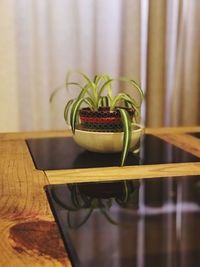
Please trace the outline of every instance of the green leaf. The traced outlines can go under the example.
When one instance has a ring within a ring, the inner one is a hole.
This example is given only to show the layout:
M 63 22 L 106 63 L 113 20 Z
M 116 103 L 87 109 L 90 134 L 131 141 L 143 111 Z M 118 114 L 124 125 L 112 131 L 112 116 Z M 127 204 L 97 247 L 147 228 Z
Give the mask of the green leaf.
M 123 133 L 124 131 L 123 138 L 123 144 L 122 153 L 121 162 L 121 166 L 123 166 L 125 161 L 130 147 L 131 139 L 132 134 L 131 121 L 130 117 L 128 113 L 125 109 L 121 108 L 117 108 L 117 110 L 119 110 L 121 118 L 123 125 Z
M 56 193 L 57 192 L 53 190 L 51 191 L 53 199 L 57 202 L 60 206 L 69 211 L 77 211 L 81 208 L 79 208 L 72 206 L 68 205 L 68 203 L 66 203 L 60 200 Z
M 85 216 L 82 221 L 77 224 L 73 224 L 71 221 L 71 217 L 72 211 L 68 211 L 67 216 L 67 221 L 70 228 L 76 229 L 80 227 L 88 220 L 91 215 L 93 211 L 92 207 Z M 73 213 L 74 215 L 74 210 Z
M 81 90 L 83 88 L 81 84 L 76 82 L 70 82 L 65 85 L 68 87 L 68 85 L 75 85 L 79 87 Z
M 140 86 L 139 87 L 139 83 L 138 85 L 134 80 L 131 80 L 131 82 L 137 89 L 140 95 L 140 101 L 139 105 L 141 106 L 142 102 L 144 98 L 144 94 Z
M 52 102 L 56 94 L 62 89 L 66 89 L 65 86 L 66 85 L 62 85 L 60 86 L 55 88 L 53 92 L 51 94 L 49 99 L 50 103 Z
M 96 85 L 99 85 L 100 82 L 104 82 L 110 80 L 110 79 L 109 75 L 105 74 L 101 74 L 99 75 L 95 75 L 94 82 Z
M 119 80 L 121 81 L 128 82 L 131 86 L 132 84 L 133 88 L 137 89 L 138 94 L 139 92 L 140 97 L 140 101 L 139 106 L 140 106 L 144 98 L 144 94 L 140 86 L 136 81 L 127 79 L 126 77 L 120 77 Z
M 107 89 L 108 91 L 108 95 L 111 99 L 112 97 L 112 90 L 111 83 L 112 83 L 114 79 L 110 79 L 108 80 L 103 84 L 99 90 L 99 95 L 102 95 L 104 90 Z
M 71 84 L 75 84 L 82 89 L 78 97 L 79 99 L 83 97 L 87 94 L 92 100 L 96 106 L 97 109 L 98 98 L 97 87 L 95 83 L 86 75 L 83 72 L 79 71 L 70 71 L 67 73 L 66 82 L 66 87 Z M 83 80 L 85 84 L 83 85 L 82 85 L 78 83 L 71 83 L 69 82 L 70 76 L 73 74 L 78 74 Z
M 115 199 L 118 204 L 121 205 L 126 204 L 128 200 L 129 196 L 129 191 L 128 186 L 126 181 L 124 181 L 123 186 L 123 195 L 119 197 L 118 197 Z
M 82 72 L 77 70 L 73 71 L 68 71 L 66 75 L 66 86 L 69 84 L 69 80 L 71 75 L 73 74 L 77 74 L 80 75 L 81 79 L 82 77 L 83 79 L 86 83 L 91 83 L 92 82 L 90 78 Z
M 69 111 L 72 104 L 74 100 L 72 99 L 68 101 L 64 109 L 64 118 L 66 123 L 69 124 L 68 117 Z
M 75 132 L 75 127 L 78 114 L 78 112 L 80 108 L 81 105 L 85 100 L 86 99 L 83 98 L 75 100 L 73 104 L 72 105 L 70 115 L 70 123 L 72 130 L 73 135 Z
M 84 98 L 83 101 L 85 103 L 90 107 L 90 109 L 94 111 L 95 109 L 94 108 L 94 104 L 92 99 L 88 97 L 86 98 Z
M 115 225 L 119 225 L 119 223 L 114 220 L 109 214 L 109 212 L 108 214 L 105 208 L 100 208 L 101 213 L 102 213 L 111 224 Z
M 60 86 L 55 88 L 53 92 L 51 94 L 49 99 L 50 103 L 52 102 L 56 94 L 61 90 L 66 89 L 64 90 L 68 89 L 68 85 L 74 85 L 78 86 L 81 90 L 83 89 L 81 85 L 81 84 L 74 82 L 69 82 L 71 83 L 64 84 Z
M 127 104 L 126 106 L 127 103 L 129 107 L 133 108 L 136 112 L 138 114 L 140 114 L 140 108 L 137 104 L 135 100 L 127 94 L 123 93 L 118 94 L 114 99 L 113 98 L 111 105 L 110 104 L 111 108 L 112 111 L 115 107 L 116 108 L 119 103 L 119 102 L 124 101 L 125 105 L 126 108 Z
M 94 81 L 97 86 L 98 86 L 99 90 L 98 94 L 100 95 L 98 96 L 102 95 L 102 93 L 100 83 L 106 82 L 112 79 L 108 76 L 110 75 L 104 74 L 100 74 L 102 75 L 96 75 L 96 77 Z M 109 90 L 110 90 L 109 86 L 108 89 Z M 103 84 L 102 85 L 103 87 Z
M 92 97 L 89 90 L 90 89 L 90 85 L 88 84 L 86 84 L 82 89 L 80 93 L 77 98 L 78 99 L 83 98 L 87 93 L 90 97 L 91 99 Z
M 101 96 L 99 100 L 98 107 L 100 106 L 105 107 L 109 107 L 109 100 L 108 96 Z

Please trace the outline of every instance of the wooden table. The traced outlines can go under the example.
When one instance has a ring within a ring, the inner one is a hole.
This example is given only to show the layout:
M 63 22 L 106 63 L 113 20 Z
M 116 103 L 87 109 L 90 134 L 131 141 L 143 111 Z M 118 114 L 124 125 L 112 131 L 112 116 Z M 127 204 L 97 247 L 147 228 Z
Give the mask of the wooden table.
M 8 133 L 0 133 L 0 140 L 0 223 L 0 234 L 1 238 L 0 249 L 0 266 L 71 266 L 65 251 L 52 215 L 47 202 L 43 189 L 44 185 L 71 182 L 96 181 L 109 180 L 118 180 L 124 177 L 129 179 L 191 175 L 200 175 L 200 162 L 188 163 L 160 164 L 155 165 L 101 168 L 101 171 L 97 168 L 69 170 L 49 171 L 41 171 L 36 169 L 33 162 L 26 144 L 25 139 L 30 138 L 57 137 L 62 137 L 70 134 L 63 131 L 55 132 Z M 146 129 L 146 133 L 150 133 L 159 137 L 199 157 L 200 157 L 200 140 L 188 134 L 190 132 L 200 132 L 200 127 L 184 127 L 182 128 L 170 128 Z

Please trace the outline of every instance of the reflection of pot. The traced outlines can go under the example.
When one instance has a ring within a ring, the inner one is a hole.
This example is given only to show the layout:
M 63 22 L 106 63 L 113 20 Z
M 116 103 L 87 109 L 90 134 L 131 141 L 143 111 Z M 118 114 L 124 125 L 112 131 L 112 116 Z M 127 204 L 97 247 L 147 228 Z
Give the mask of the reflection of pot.
M 59 205 L 63 208 L 67 210 L 67 219 L 69 227 L 73 228 L 77 228 L 83 225 L 89 219 L 92 214 L 94 210 L 99 210 L 102 214 L 109 222 L 115 225 L 120 225 L 120 223 L 116 220 L 115 216 L 112 216 L 114 210 L 111 210 L 112 205 L 117 205 L 123 208 L 130 208 L 137 207 L 138 199 L 139 185 L 138 181 L 131 181 L 123 180 L 125 181 L 113 182 L 89 183 L 79 183 L 64 185 L 60 185 L 64 191 L 56 190 L 52 189 L 51 193 L 54 200 Z M 78 216 L 76 215 L 79 210 Z
M 107 182 L 103 183 L 98 183 L 84 184 L 86 183 L 80 184 L 79 183 L 78 188 L 81 194 L 83 194 L 89 197 L 96 198 L 105 198 L 103 199 L 110 198 L 120 198 L 124 193 L 124 182 L 114 182 L 116 183 L 110 182 Z M 130 186 L 129 190 L 134 190 L 129 182 L 125 182 Z

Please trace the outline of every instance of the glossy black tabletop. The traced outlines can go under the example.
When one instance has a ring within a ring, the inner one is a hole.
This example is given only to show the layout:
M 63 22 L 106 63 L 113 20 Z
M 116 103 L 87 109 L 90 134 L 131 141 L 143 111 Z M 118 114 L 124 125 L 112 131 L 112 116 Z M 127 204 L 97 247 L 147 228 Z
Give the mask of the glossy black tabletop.
M 45 189 L 49 203 L 58 226 L 65 245 L 66 250 L 71 260 L 73 266 L 90 267 L 193 267 L 200 267 L 200 176 L 191 176 L 187 177 L 161 178 L 98 183 L 92 183 L 53 185 L 46 186 Z
M 65 138 L 50 138 L 34 139 L 30 139 L 26 141 L 35 164 L 37 169 L 46 170 L 71 169 L 78 168 L 103 167 L 117 166 L 121 165 L 120 164 L 121 153 L 107 154 L 95 153 L 87 151 L 80 147 L 75 143 L 71 137 L 67 137 Z M 186 162 L 190 162 L 199 161 L 198 158 L 171 144 L 155 136 L 151 135 L 144 135 L 144 136 L 141 142 L 141 148 L 140 153 L 137 154 L 129 153 L 127 159 L 125 163 L 126 166 L 136 165 L 157 164 Z
M 200 138 L 200 132 L 193 132 L 195 133 L 191 133 L 189 134 L 197 138 Z
M 188 177 L 175 177 L 133 180 L 126 180 L 113 182 L 50 185 L 46 186 L 45 190 L 52 212 L 57 223 L 67 252 L 74 267 L 181 267 L 195 267 L 200 266 L 200 185 L 200 176 L 190 176 Z M 115 166 L 119 166 L 120 160 L 120 154 L 99 154 L 86 151 L 75 144 L 72 138 L 54 138 L 32 139 L 26 141 L 36 167 L 43 170 L 51 170 Z M 138 165 L 190 162 L 200 161 L 198 158 L 187 152 L 152 135 L 145 135 L 141 142 L 141 148 L 138 154 L 129 153 L 125 166 Z

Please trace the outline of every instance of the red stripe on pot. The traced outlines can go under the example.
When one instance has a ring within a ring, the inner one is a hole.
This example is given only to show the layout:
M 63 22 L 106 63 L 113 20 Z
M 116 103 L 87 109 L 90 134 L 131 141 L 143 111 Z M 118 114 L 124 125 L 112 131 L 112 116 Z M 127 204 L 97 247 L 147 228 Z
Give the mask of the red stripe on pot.
M 114 117 L 106 118 L 98 118 L 88 117 L 84 117 L 80 116 L 80 118 L 81 122 L 96 123 L 120 123 L 121 121 L 121 119 L 119 118 L 112 118 Z

